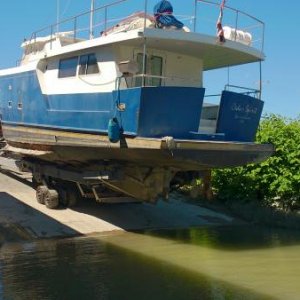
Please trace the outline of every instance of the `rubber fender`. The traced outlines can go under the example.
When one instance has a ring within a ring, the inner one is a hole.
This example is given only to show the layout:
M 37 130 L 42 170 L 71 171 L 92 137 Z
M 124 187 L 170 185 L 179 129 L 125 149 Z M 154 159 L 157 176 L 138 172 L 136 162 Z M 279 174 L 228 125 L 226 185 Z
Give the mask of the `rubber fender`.
M 116 143 L 120 141 L 120 134 L 121 132 L 119 123 L 117 119 L 118 118 L 113 118 L 109 120 L 108 127 L 108 133 L 109 141 L 113 143 Z

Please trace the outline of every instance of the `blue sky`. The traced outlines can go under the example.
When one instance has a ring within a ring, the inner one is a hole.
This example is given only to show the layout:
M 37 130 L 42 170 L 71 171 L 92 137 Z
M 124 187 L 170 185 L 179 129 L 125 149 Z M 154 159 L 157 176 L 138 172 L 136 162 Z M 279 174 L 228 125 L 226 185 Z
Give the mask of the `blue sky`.
M 293 118 L 300 115 L 300 55 L 299 22 L 300 1 L 242 0 L 227 0 L 227 5 L 248 13 L 265 22 L 266 26 L 264 51 L 267 59 L 263 64 L 263 99 L 265 103 L 265 112 L 274 113 Z M 56 22 L 57 0 L 12 0 L 8 1 L 2 1 L 1 6 L 0 28 L 1 44 L 0 69 L 14 66 L 21 55 L 20 45 L 25 37 L 29 37 L 33 31 Z M 60 0 L 60 19 L 65 18 L 89 9 L 91 0 Z M 191 14 L 193 0 L 172 0 L 176 14 Z M 253 75 L 252 83 L 257 82 L 259 77 L 253 66 L 249 66 L 249 70 L 237 69 L 231 70 L 237 74 L 230 77 L 248 77 Z M 227 78 L 227 71 L 221 71 L 217 74 L 208 75 L 209 81 L 204 81 L 209 86 L 214 86 L 222 76 Z M 126 9 L 130 8 L 131 12 L 142 9 L 142 0 L 130 0 L 133 4 L 120 12 L 126 15 Z M 97 6 L 111 1 L 95 0 Z M 156 0 L 150 0 L 150 7 Z

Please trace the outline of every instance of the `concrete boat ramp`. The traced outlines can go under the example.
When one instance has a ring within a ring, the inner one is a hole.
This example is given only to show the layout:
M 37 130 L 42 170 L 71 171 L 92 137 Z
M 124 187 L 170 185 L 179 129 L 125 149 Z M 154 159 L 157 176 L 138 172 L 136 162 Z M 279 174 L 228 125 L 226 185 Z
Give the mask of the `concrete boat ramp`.
M 84 199 L 74 208 L 64 208 L 51 210 L 40 204 L 36 201 L 35 192 L 31 185 L 31 174 L 19 172 L 15 165 L 14 160 L 6 158 L 0 157 L 0 227 L 13 230 L 18 235 L 26 239 L 61 237 L 66 237 L 78 235 L 86 235 L 106 232 L 174 228 L 184 228 L 225 224 L 230 225 L 235 219 L 222 213 L 216 212 L 197 205 L 191 204 L 186 202 L 187 199 L 180 195 L 176 194 L 171 195 L 169 202 L 159 201 L 156 205 L 145 203 L 101 204 L 89 199 Z

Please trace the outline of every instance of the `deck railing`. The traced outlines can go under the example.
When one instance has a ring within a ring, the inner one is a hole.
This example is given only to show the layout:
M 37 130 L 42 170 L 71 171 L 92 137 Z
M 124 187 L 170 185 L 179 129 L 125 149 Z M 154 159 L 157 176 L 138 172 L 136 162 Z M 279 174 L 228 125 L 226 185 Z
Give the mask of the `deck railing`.
M 256 98 L 260 98 L 260 91 L 261 90 L 252 88 L 240 86 L 228 84 L 226 84 L 224 90 L 227 91 L 233 91 L 237 92 L 241 94 L 252 96 Z
M 180 83 L 186 83 L 188 82 L 190 86 L 196 87 L 200 87 L 200 78 L 190 78 L 175 76 L 163 76 L 144 74 L 139 74 L 132 76 L 125 78 L 127 77 L 121 77 L 126 81 L 127 87 L 149 86 L 168 86 L 177 85 Z
M 101 33 L 106 32 L 108 28 L 115 26 L 123 19 L 137 11 L 142 12 L 146 15 L 153 15 L 153 9 L 158 0 L 119 0 L 96 8 L 92 11 L 90 10 L 75 16 L 51 25 L 34 32 L 29 40 L 35 40 L 41 36 L 54 36 L 59 32 L 68 32 L 71 37 L 77 42 L 82 39 L 92 39 L 101 36 Z M 211 35 L 216 35 L 216 23 L 219 13 L 220 7 L 219 3 L 207 0 L 186 0 L 183 7 L 182 0 L 170 0 L 174 7 L 174 16 L 180 20 L 193 32 Z M 225 5 L 224 10 L 223 26 L 230 26 L 236 32 L 241 31 L 250 33 L 252 37 L 251 47 L 255 48 L 262 52 L 264 47 L 264 36 L 265 26 L 263 22 L 252 16 L 239 10 Z M 144 24 L 146 27 L 146 18 Z
M 233 40 L 238 41 L 238 32 L 241 31 L 246 33 L 250 33 L 252 37 L 251 45 L 250 46 L 255 48 L 263 53 L 264 48 L 264 44 L 265 26 L 264 22 L 253 16 L 240 10 L 228 6 L 224 6 L 222 26 L 228 26 L 232 29 L 235 34 Z M 195 0 L 195 13 L 194 30 L 199 32 L 211 34 L 217 30 L 212 26 L 217 24 L 216 23 L 220 9 L 220 4 L 209 0 Z

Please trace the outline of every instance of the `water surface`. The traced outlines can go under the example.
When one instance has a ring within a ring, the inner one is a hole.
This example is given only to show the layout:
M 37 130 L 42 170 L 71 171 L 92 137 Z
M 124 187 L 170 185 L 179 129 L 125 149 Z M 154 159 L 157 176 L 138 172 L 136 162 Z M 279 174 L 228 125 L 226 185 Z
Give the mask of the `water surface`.
M 235 227 L 205 228 L 194 228 L 186 230 L 171 230 L 123 233 L 118 233 L 60 240 L 47 240 L 32 242 L 7 244 L 1 249 L 0 272 L 0 294 L 2 299 L 202 299 L 300 299 L 299 277 L 300 271 L 300 234 L 296 232 L 273 230 L 250 226 Z

